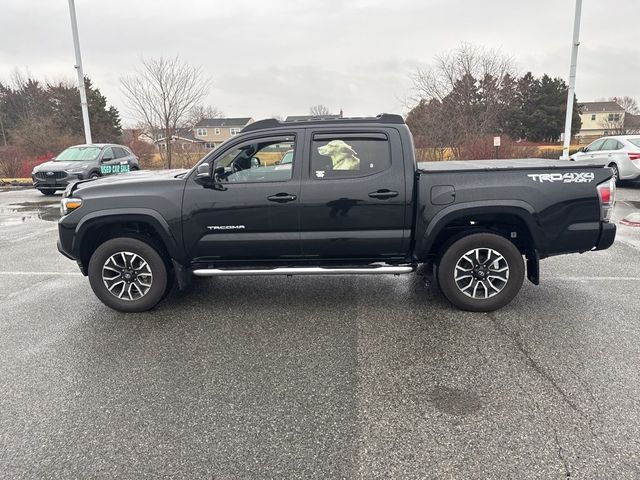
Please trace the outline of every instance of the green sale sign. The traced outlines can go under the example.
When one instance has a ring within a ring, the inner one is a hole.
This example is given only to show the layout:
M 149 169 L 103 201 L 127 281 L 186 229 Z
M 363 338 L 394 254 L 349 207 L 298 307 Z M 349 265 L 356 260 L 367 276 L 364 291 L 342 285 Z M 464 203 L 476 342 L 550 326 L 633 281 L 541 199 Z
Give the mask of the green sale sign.
M 104 175 L 129 172 L 131 167 L 127 164 L 122 164 L 120 165 L 101 165 L 100 170 L 101 174 Z

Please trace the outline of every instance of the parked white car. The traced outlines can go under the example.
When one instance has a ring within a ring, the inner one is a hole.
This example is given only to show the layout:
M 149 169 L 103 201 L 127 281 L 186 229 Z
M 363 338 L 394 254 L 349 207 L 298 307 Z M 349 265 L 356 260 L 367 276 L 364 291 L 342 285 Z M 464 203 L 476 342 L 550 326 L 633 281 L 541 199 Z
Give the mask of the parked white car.
M 590 163 L 598 164 L 612 168 L 616 179 L 618 183 L 624 180 L 633 180 L 640 179 L 640 135 L 623 135 L 600 138 L 581 150 L 570 156 L 570 160 L 575 161 L 587 161 Z

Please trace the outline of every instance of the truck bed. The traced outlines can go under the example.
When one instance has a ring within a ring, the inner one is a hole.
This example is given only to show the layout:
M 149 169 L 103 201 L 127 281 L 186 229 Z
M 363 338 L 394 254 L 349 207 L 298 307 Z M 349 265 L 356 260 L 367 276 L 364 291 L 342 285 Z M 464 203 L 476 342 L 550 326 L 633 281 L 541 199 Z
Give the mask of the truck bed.
M 562 160 L 545 159 L 535 158 L 529 158 L 527 159 L 509 159 L 448 161 L 418 162 L 417 169 L 420 173 L 434 172 L 438 173 L 445 172 L 474 171 L 527 170 L 542 170 L 568 168 L 574 169 L 593 168 L 601 168 L 601 166 L 584 162 L 573 162 Z

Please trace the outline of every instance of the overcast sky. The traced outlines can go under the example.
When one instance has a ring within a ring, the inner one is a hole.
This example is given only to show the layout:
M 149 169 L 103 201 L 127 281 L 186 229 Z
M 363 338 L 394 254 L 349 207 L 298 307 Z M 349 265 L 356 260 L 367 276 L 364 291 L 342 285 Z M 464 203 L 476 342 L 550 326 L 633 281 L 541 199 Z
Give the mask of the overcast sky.
M 187 62 L 201 66 L 213 82 L 208 101 L 229 116 L 251 116 L 257 119 L 277 115 L 307 114 L 311 104 L 324 104 L 337 113 L 341 107 L 348 116 L 373 115 L 383 111 L 404 113 L 403 102 L 411 86 L 409 76 L 416 66 L 430 63 L 434 56 L 466 42 L 498 49 L 514 58 L 521 73 L 529 71 L 567 78 L 575 0 L 314 0 L 180 0 L 75 0 L 85 72 L 120 111 L 126 125 L 133 119 L 120 94 L 119 77 L 134 71 L 141 57 L 180 55 Z M 576 93 L 581 102 L 616 95 L 630 95 L 640 100 L 640 0 L 584 0 Z M 73 49 L 67 0 L 0 0 L 0 79 L 7 80 L 17 67 L 40 79 L 75 78 Z

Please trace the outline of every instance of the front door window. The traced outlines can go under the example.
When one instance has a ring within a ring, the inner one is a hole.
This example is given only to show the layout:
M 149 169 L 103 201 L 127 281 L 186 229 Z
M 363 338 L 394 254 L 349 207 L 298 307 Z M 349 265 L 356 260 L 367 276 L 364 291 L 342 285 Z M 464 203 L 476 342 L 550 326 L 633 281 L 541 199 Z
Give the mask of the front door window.
M 292 137 L 276 138 L 261 140 L 239 146 L 226 153 L 215 162 L 214 173 L 216 181 L 223 183 L 281 182 L 291 180 L 292 176 L 294 141 Z M 283 163 L 285 157 L 287 161 Z

